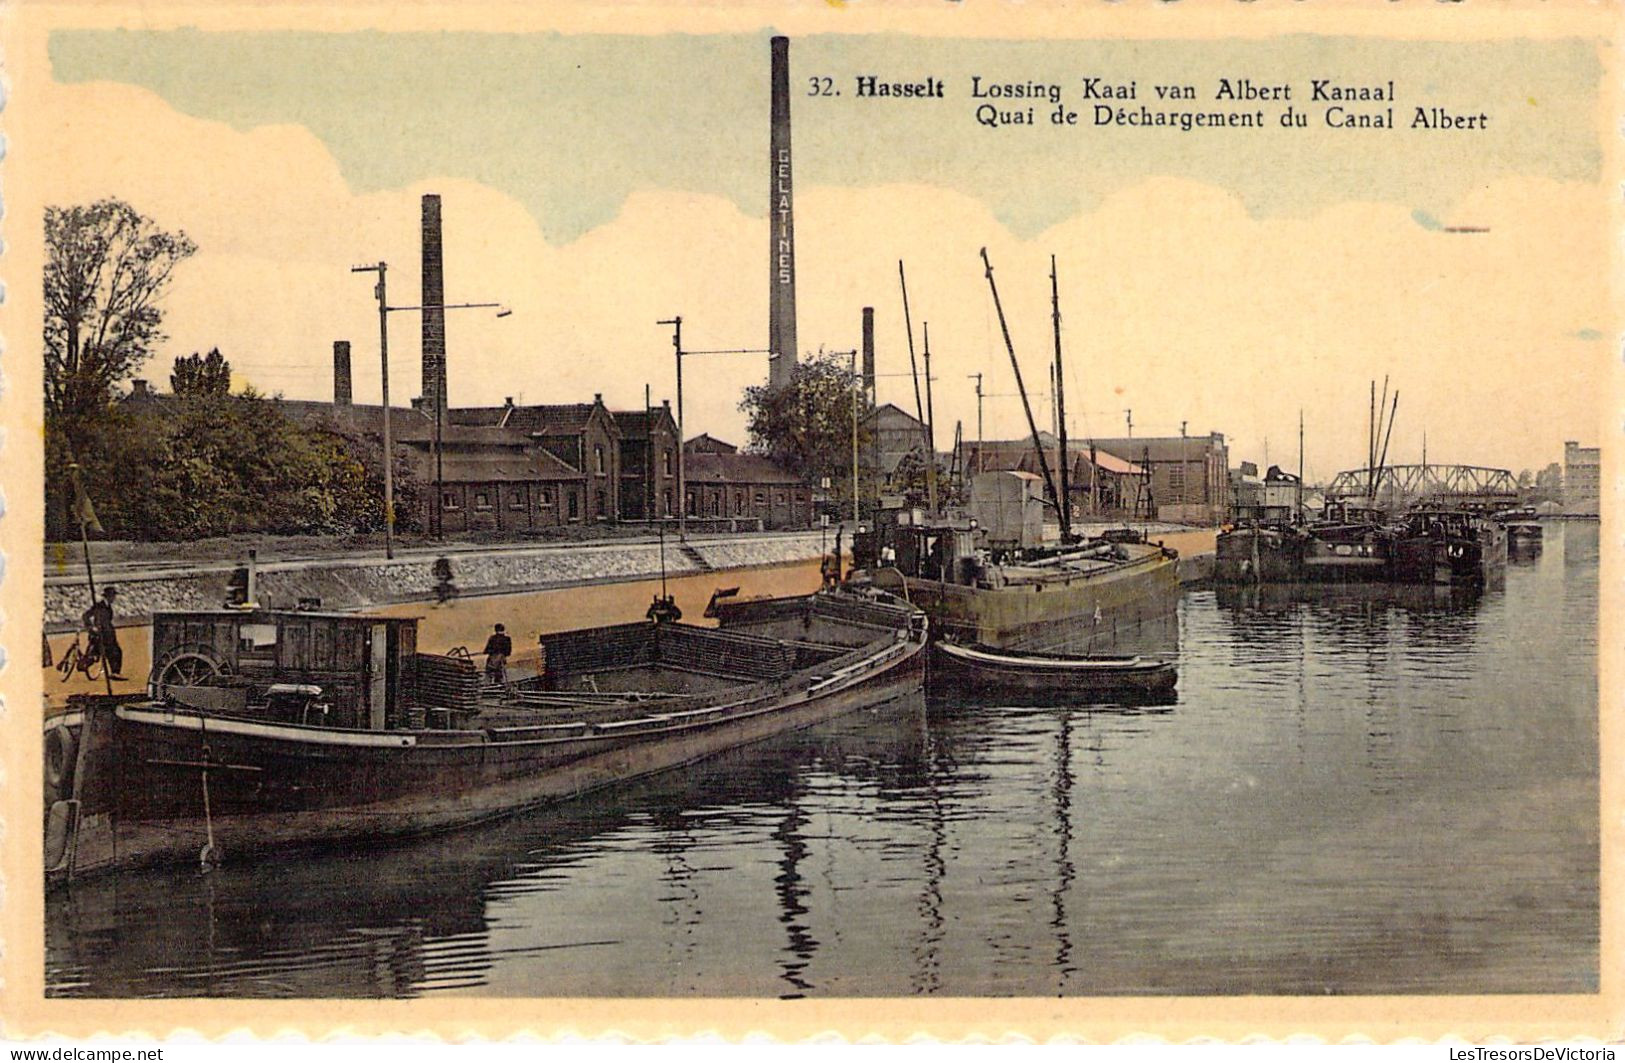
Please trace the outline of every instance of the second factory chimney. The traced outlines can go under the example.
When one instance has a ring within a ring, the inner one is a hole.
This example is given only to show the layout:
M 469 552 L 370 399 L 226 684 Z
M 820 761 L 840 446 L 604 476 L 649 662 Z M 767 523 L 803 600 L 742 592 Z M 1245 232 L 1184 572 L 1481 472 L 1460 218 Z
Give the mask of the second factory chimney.
M 770 256 L 769 385 L 780 388 L 790 382 L 797 358 L 795 275 L 788 38 L 776 35 L 771 41 L 770 200 L 769 208 Z
M 432 414 L 437 409 L 443 413 L 446 408 L 446 357 L 441 212 L 440 196 L 426 193 L 421 200 L 421 259 L 422 393 L 427 410 Z
M 352 403 L 351 346 L 349 341 L 336 339 L 333 343 L 333 385 L 334 389 L 333 402 L 334 407 L 349 407 Z
M 861 332 L 862 342 L 862 360 L 861 369 L 864 394 L 869 404 L 873 406 L 876 400 L 876 383 L 874 313 L 873 307 L 863 307 Z

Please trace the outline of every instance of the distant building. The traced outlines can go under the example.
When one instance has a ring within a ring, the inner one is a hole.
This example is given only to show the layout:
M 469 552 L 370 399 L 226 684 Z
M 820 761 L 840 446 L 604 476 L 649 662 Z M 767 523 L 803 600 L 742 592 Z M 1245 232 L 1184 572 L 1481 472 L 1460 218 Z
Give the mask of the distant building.
M 685 444 L 684 472 L 687 515 L 692 519 L 748 522 L 766 529 L 810 527 L 812 520 L 811 490 L 805 482 L 762 455 L 742 454 L 733 446 L 703 435 Z
M 1581 515 L 1597 515 L 1600 511 L 1600 491 L 1601 447 L 1581 447 L 1577 442 L 1567 441 L 1564 445 L 1563 501 L 1565 512 Z
M 585 489 L 585 520 L 592 522 L 613 522 L 620 515 L 620 429 L 599 395 L 590 403 L 516 406 L 509 402 L 499 407 L 469 407 L 448 409 L 447 416 L 452 423 L 468 425 L 491 425 L 523 434 L 552 455 L 583 474 Z
M 1123 458 L 1149 471 L 1148 506 L 1158 519 L 1177 523 L 1217 525 L 1228 518 L 1230 507 L 1230 487 L 1228 450 L 1223 433 L 1213 432 L 1205 436 L 1097 438 L 1093 441 L 1098 448 Z
M 887 493 L 895 492 L 903 486 L 898 479 L 899 469 L 910 455 L 922 463 L 926 448 L 926 438 L 923 422 L 890 402 L 874 408 L 862 421 L 869 434 L 869 456 L 866 464 L 872 464 L 881 491 Z
M 1301 494 L 1298 477 L 1272 465 L 1261 479 L 1257 474 L 1257 464 L 1243 461 L 1230 475 L 1230 520 L 1238 522 L 1283 522 L 1295 519 Z
M 434 444 L 434 427 L 427 417 L 406 417 L 392 437 L 412 453 L 415 476 L 428 488 L 423 494 L 423 527 L 429 528 L 436 480 L 440 482 L 441 530 L 445 532 L 528 532 L 580 522 L 584 509 L 585 477 L 518 432 L 495 426 L 442 425 L 438 469 Z
M 1068 485 L 1073 519 L 1086 520 L 1097 517 L 1113 519 L 1153 515 L 1146 509 L 1145 470 L 1139 465 L 1086 440 L 1068 440 Z M 1012 471 L 1041 474 L 1037 450 L 1030 438 L 961 443 L 961 463 L 967 477 L 972 480 L 979 472 Z M 1051 473 L 1060 489 L 1060 451 L 1058 437 L 1042 430 L 1039 435 Z
M 619 515 L 623 522 L 676 517 L 678 431 L 668 403 L 647 410 L 617 411 L 612 415 L 620 434 L 619 489 Z

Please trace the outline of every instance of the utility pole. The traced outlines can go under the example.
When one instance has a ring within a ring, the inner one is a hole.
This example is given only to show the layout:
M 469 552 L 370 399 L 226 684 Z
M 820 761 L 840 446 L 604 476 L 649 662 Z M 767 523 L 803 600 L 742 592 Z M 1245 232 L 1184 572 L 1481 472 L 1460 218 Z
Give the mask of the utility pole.
M 1128 409 L 1124 411 L 1126 415 L 1127 433 L 1128 438 L 1132 438 L 1132 429 L 1133 425 L 1132 414 L 1132 409 Z
M 676 384 L 678 447 L 677 476 L 678 484 L 679 534 L 680 541 L 686 541 L 686 520 L 688 505 L 686 490 L 683 383 L 682 370 L 683 358 L 696 355 L 745 354 L 772 354 L 766 349 L 685 350 L 682 345 L 682 317 L 678 315 L 670 319 L 661 320 L 656 324 L 673 326 L 673 344 L 676 372 Z
M 686 438 L 684 431 L 684 415 L 681 330 L 682 318 L 678 315 L 671 319 L 661 320 L 656 324 L 672 326 L 676 379 L 676 391 L 677 411 L 676 420 L 678 440 L 677 481 L 678 528 L 680 542 L 686 541 L 686 525 L 687 505 L 685 471 Z
M 395 521 L 393 497 L 393 460 L 391 430 L 391 413 L 388 389 L 388 344 L 387 315 L 392 312 L 429 311 L 482 308 L 498 309 L 497 318 L 508 317 L 513 312 L 499 303 L 428 304 L 412 306 L 389 306 L 386 297 L 387 264 L 381 261 L 376 264 L 352 267 L 351 273 L 374 272 L 379 276 L 374 291 L 379 304 L 380 344 L 382 379 L 386 557 L 393 558 L 393 528 Z M 435 459 L 436 495 L 431 513 L 432 529 L 437 538 L 443 537 L 442 514 L 444 499 L 441 443 L 443 391 L 437 388 L 433 440 Z
M 385 537 L 386 559 L 393 559 L 393 529 L 395 521 L 393 481 L 393 457 L 391 427 L 391 411 L 389 398 L 387 318 L 388 310 L 386 291 L 387 263 L 381 260 L 375 264 L 352 267 L 352 273 L 374 272 L 378 275 L 374 293 L 378 304 L 380 339 L 382 414 Z M 435 513 L 439 510 L 440 499 L 436 498 Z

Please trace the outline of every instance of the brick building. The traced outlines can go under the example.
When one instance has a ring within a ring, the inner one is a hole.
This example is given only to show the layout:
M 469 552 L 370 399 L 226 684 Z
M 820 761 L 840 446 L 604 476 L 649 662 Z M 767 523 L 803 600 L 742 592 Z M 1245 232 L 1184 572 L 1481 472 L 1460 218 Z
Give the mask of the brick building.
M 619 432 L 619 517 L 626 522 L 676 516 L 677 470 L 677 430 L 669 402 L 646 410 L 615 411 L 612 415 Z
M 690 519 L 758 521 L 763 529 L 810 527 L 813 521 L 811 491 L 808 485 L 764 456 L 738 453 L 737 448 L 708 436 L 689 440 L 684 452 L 685 495 Z

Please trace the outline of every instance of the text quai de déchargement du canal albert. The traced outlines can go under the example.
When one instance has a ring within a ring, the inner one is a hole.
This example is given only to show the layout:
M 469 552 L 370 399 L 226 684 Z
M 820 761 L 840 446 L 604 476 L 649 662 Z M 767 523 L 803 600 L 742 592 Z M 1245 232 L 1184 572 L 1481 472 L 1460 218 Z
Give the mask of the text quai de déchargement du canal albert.
M 845 93 L 835 77 L 809 77 L 807 95 L 818 97 L 851 96 L 863 101 L 921 103 L 960 100 L 970 105 L 972 119 L 991 130 L 1042 126 L 1160 128 L 1188 131 L 1200 128 L 1308 128 L 1313 125 L 1344 129 L 1392 130 L 1397 127 L 1431 131 L 1484 131 L 1493 118 L 1485 111 L 1429 105 L 1401 106 L 1394 80 L 1358 81 L 1317 77 L 1299 82 L 1265 82 L 1246 77 L 1217 79 L 1217 84 L 1153 83 L 1091 75 L 1081 76 L 1071 85 L 1045 80 L 1011 81 L 974 75 L 957 84 L 951 79 L 926 75 L 898 79 L 876 74 L 857 74 Z

